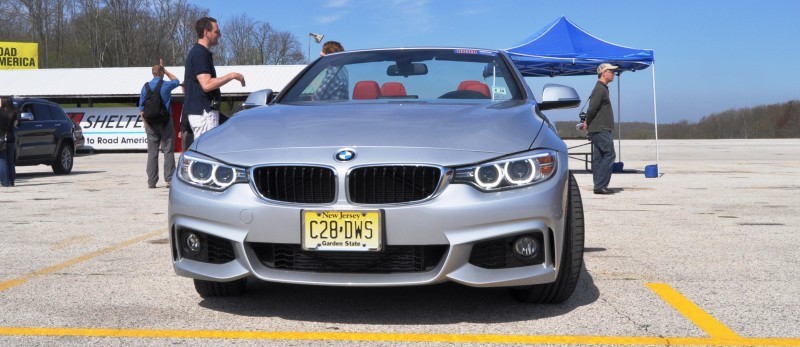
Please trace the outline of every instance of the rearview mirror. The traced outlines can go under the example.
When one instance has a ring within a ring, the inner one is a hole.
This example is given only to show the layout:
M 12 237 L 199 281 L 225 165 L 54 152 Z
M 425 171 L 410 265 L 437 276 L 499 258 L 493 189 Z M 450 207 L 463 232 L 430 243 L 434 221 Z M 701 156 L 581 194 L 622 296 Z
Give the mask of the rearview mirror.
M 408 64 L 404 64 L 400 65 L 395 64 L 387 67 L 387 75 L 392 76 L 400 76 L 407 77 L 411 75 L 424 75 L 428 73 L 427 65 L 423 63 L 412 63 Z
M 566 86 L 555 84 L 546 84 L 543 89 L 543 93 L 542 102 L 538 104 L 541 110 L 572 108 L 579 106 L 581 101 L 579 95 L 573 88 Z

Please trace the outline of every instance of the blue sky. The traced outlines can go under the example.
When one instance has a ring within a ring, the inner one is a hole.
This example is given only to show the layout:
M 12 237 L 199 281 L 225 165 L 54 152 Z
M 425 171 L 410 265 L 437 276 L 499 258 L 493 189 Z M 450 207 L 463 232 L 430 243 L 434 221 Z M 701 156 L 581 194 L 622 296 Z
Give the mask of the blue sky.
M 682 120 L 695 121 L 706 115 L 731 109 L 783 102 L 800 99 L 800 1 L 790 0 L 734 1 L 677 0 L 637 2 L 632 1 L 446 0 L 309 0 L 268 1 L 232 0 L 222 1 L 188 0 L 193 4 L 210 10 L 210 15 L 219 20 L 224 33 L 225 20 L 245 13 L 256 20 L 270 23 L 274 28 L 294 33 L 307 53 L 309 32 L 325 34 L 324 40 L 337 40 L 348 50 L 380 47 L 451 46 L 506 49 L 517 44 L 561 16 L 565 16 L 585 30 L 606 41 L 625 46 L 654 50 L 657 115 L 659 123 L 670 123 Z M 652 69 L 625 73 L 610 86 L 615 110 L 620 113 L 622 121 L 654 121 Z M 538 99 L 545 83 L 558 83 L 574 87 L 585 100 L 597 78 L 593 76 L 527 79 Z M 577 120 L 577 109 L 547 113 L 555 120 Z M 311 53 L 315 58 L 321 47 L 311 40 Z M 620 82 L 621 105 L 617 105 L 617 82 Z

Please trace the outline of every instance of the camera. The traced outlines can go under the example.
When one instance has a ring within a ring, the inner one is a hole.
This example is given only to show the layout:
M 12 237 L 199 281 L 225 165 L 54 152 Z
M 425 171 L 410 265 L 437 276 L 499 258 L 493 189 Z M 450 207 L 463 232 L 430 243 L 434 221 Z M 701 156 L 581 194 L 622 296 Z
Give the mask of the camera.
M 211 110 L 215 110 L 218 111 L 220 110 L 219 105 L 220 107 L 220 101 L 215 99 L 213 100 L 211 100 L 210 105 Z
M 586 113 L 584 112 L 580 112 L 579 117 L 581 122 L 585 122 L 586 120 Z

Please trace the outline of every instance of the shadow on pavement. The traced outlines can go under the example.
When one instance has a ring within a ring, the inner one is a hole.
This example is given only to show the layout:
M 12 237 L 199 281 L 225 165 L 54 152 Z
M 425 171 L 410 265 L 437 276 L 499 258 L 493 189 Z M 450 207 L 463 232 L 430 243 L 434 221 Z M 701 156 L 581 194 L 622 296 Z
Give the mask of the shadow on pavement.
M 474 288 L 452 283 L 447 283 L 429 286 L 388 288 L 332 287 L 294 285 L 249 281 L 247 294 L 241 297 L 227 298 L 212 298 L 201 300 L 200 306 L 213 310 L 239 315 L 257 317 L 278 317 L 289 320 L 349 324 L 382 325 L 416 325 L 466 323 L 489 323 L 527 321 L 563 315 L 579 307 L 591 304 L 599 298 L 599 292 L 590 274 L 583 269 L 576 289 L 571 298 L 561 305 L 540 305 L 522 304 L 514 300 L 504 288 Z

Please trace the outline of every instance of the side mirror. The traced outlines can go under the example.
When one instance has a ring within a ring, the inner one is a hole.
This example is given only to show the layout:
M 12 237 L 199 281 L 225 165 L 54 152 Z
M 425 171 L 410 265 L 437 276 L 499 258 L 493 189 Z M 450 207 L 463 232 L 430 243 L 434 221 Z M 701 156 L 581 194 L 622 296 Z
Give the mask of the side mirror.
M 544 87 L 542 101 L 539 105 L 540 109 L 543 110 L 570 108 L 578 107 L 581 101 L 579 95 L 573 88 L 566 86 L 555 84 L 546 84 Z
M 34 119 L 34 117 L 32 113 L 28 112 L 24 112 L 20 114 L 18 119 L 21 121 L 33 121 Z
M 272 101 L 273 97 L 273 89 L 264 89 L 250 93 L 242 106 L 243 109 L 247 109 L 259 106 L 263 106 L 267 105 Z

